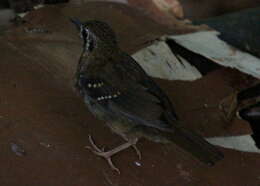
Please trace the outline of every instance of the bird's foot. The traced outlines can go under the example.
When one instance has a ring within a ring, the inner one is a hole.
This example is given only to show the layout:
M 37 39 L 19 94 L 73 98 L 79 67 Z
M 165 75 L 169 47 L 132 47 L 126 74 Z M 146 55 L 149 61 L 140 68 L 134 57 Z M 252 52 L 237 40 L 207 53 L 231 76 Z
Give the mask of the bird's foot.
M 138 142 L 138 138 L 135 138 L 131 140 L 128 140 L 129 143 L 131 143 L 131 145 L 134 149 L 139 159 L 140 161 L 142 157 L 141 154 L 140 150 L 137 148 L 136 143 Z
M 142 157 L 141 154 L 140 150 L 137 148 L 136 144 L 133 144 L 132 146 L 134 149 L 139 159 L 140 161 Z
M 100 149 L 101 148 L 97 147 L 93 140 L 91 136 L 89 134 L 89 140 L 92 147 L 86 147 L 91 150 L 92 150 L 93 153 L 106 159 L 111 168 L 116 171 L 120 174 L 120 172 L 118 168 L 114 165 L 111 159 L 111 157 L 117 153 L 130 147 L 133 146 L 133 147 L 136 151 L 139 157 L 140 158 L 141 158 L 141 154 L 139 150 L 137 149 L 136 145 L 135 145 L 138 140 L 139 139 L 132 140 L 134 141 L 129 141 L 113 149 L 108 151 L 104 151 L 104 148 Z
M 141 153 L 139 149 L 138 149 L 136 145 L 139 139 L 137 138 L 130 138 L 130 139 L 125 136 L 122 136 L 124 140 L 125 140 L 129 143 L 131 143 L 131 145 L 134 149 L 140 161 L 142 157 L 141 158 Z
M 108 163 L 112 170 L 114 170 L 118 172 L 118 174 L 120 174 L 120 170 L 114 165 L 111 158 L 115 153 L 113 153 L 110 151 L 104 151 L 104 148 L 102 148 L 102 149 L 97 146 L 94 142 L 91 136 L 89 134 L 89 141 L 92 147 L 87 146 L 88 150 L 89 149 L 95 154 L 102 157 L 107 160 Z

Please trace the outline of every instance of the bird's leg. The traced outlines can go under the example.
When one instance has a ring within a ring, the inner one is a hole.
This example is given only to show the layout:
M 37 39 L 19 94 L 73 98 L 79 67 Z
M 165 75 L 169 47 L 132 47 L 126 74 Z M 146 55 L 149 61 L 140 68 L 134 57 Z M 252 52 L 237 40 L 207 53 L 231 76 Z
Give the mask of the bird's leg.
M 134 149 L 136 152 L 138 156 L 139 160 L 141 160 L 141 153 L 139 149 L 137 148 L 136 143 L 138 142 L 138 138 L 136 137 L 130 137 L 127 135 L 123 133 L 121 133 L 114 129 L 113 126 L 111 126 L 108 122 L 108 127 L 109 125 L 113 132 L 114 132 L 120 136 L 126 141 L 131 143 L 133 145 L 131 145 Z
M 139 149 L 137 148 L 136 143 L 138 142 L 138 138 L 130 139 L 126 138 L 128 137 L 122 136 L 126 141 L 131 143 L 133 145 L 131 145 L 134 149 L 140 161 L 141 159 L 141 153 Z
M 132 144 L 132 146 L 136 152 L 139 159 L 140 160 L 141 160 L 141 156 L 142 158 L 140 150 L 137 148 L 136 144 Z
M 96 146 L 91 136 L 89 134 L 89 140 L 92 147 L 93 148 L 89 147 L 89 149 L 91 149 L 93 153 L 104 158 L 108 161 L 108 163 L 112 169 L 116 171 L 120 174 L 120 172 L 118 168 L 114 165 L 111 159 L 111 157 L 117 153 L 130 147 L 136 144 L 132 144 L 138 142 L 136 141 L 129 141 L 113 149 L 108 151 L 104 151 L 104 149 L 100 149 L 100 148 Z

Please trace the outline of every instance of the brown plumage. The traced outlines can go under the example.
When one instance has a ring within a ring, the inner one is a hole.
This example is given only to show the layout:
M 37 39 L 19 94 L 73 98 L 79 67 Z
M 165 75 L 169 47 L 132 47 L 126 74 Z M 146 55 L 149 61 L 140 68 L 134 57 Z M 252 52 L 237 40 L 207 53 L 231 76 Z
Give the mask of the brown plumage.
M 81 24 L 78 20 L 72 19 L 78 29 L 83 40 L 83 49 L 75 77 L 75 87 L 83 97 L 86 104 L 89 109 L 97 118 L 105 121 L 112 131 L 123 137 L 128 142 L 108 152 L 104 152 L 96 146 L 90 136 L 90 141 L 94 149 L 95 153 L 106 158 L 113 169 L 118 170 L 113 164 L 110 158 L 112 155 L 133 145 L 140 157 L 140 153 L 135 145 L 139 138 L 143 138 L 162 143 L 174 143 L 190 153 L 203 162 L 212 165 L 223 157 L 221 153 L 213 146 L 198 135 L 180 125 L 171 102 L 165 94 L 155 82 L 151 79 L 134 59 L 119 48 L 116 41 L 115 35 L 111 28 L 105 23 L 97 21 L 89 21 Z

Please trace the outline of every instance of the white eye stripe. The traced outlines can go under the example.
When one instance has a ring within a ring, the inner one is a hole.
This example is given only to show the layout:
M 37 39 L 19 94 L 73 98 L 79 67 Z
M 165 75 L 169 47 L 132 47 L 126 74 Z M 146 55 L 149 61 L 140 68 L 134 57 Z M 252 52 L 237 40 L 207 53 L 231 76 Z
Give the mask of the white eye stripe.
M 82 27 L 81 25 L 79 34 L 80 38 L 84 38 L 82 36 Z
M 80 28 L 80 33 L 79 34 L 80 38 L 83 38 L 83 28 L 84 30 L 83 25 L 81 25 Z

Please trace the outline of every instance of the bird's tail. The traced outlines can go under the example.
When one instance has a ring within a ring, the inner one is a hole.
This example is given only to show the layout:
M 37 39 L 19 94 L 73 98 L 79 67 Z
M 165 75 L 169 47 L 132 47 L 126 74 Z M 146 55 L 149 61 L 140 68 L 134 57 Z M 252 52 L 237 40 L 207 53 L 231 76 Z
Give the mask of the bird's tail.
M 223 157 L 224 157 L 222 153 L 216 149 L 216 147 L 206 141 L 205 139 L 194 132 L 190 130 L 184 128 L 180 126 L 174 126 L 174 128 L 173 132 L 168 132 L 156 131 L 157 134 L 151 134 L 155 131 L 149 131 L 152 132 L 145 137 L 150 138 L 150 141 L 151 140 L 164 143 L 173 143 L 188 152 L 201 161 L 209 165 L 213 165 L 219 160 L 223 159 Z M 155 139 L 154 136 L 158 136 Z

